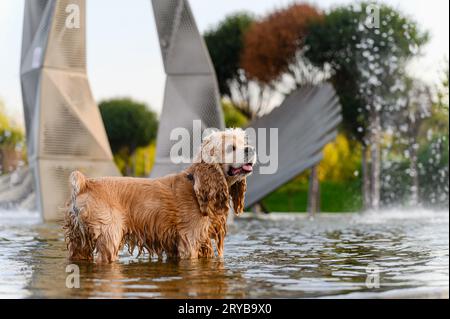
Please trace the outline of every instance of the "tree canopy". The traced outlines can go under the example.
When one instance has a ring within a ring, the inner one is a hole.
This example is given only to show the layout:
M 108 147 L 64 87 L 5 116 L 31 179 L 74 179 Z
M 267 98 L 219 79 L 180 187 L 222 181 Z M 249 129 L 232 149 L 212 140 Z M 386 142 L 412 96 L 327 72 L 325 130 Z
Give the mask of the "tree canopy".
M 99 105 L 100 110 L 111 147 L 113 153 L 124 152 L 131 154 L 139 147 L 148 145 L 152 140 L 156 138 L 158 124 L 157 115 L 146 106 L 146 104 L 137 102 L 130 99 L 125 98 L 123 99 L 114 99 L 103 101 Z
M 308 26 L 314 21 L 322 21 L 322 16 L 318 9 L 308 4 L 293 4 L 285 8 L 275 11 L 264 18 L 252 24 L 245 36 L 245 46 L 242 55 L 242 65 L 249 77 L 263 83 L 268 84 L 280 79 L 285 74 L 290 75 L 296 83 L 301 84 L 307 80 L 304 68 L 306 63 L 300 53 L 303 48 L 305 38 L 308 33 Z
M 363 2 L 350 6 L 338 7 L 330 11 L 323 19 L 315 21 L 309 26 L 309 33 L 306 37 L 305 44 L 308 48 L 305 54 L 308 59 L 318 67 L 328 63 L 333 71 L 332 81 L 343 106 L 344 127 L 354 136 L 362 140 L 367 123 L 367 114 L 370 108 L 380 109 L 385 106 L 385 100 L 397 88 L 401 86 L 399 74 L 404 72 L 405 63 L 412 57 L 419 53 L 420 47 L 428 41 L 428 34 L 421 31 L 415 22 L 389 6 L 382 4 L 375 4 L 379 8 L 380 22 L 379 26 L 367 27 L 367 19 L 372 3 Z
M 240 12 L 227 17 L 215 27 L 205 32 L 204 37 L 207 46 L 215 69 L 221 94 L 230 97 L 232 93 L 230 86 L 233 80 L 241 81 L 241 75 L 240 56 L 243 49 L 243 45 L 244 35 L 254 20 L 251 14 L 244 12 Z

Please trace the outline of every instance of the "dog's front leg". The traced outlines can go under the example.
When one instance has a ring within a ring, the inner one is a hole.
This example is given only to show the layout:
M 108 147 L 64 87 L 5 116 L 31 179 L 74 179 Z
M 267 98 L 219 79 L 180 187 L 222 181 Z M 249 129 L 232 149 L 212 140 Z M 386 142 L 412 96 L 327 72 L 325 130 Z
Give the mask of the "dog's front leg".
M 215 256 L 214 253 L 214 248 L 211 239 L 208 238 L 208 239 L 201 243 L 200 245 L 199 252 L 198 254 L 200 258 L 212 258 Z

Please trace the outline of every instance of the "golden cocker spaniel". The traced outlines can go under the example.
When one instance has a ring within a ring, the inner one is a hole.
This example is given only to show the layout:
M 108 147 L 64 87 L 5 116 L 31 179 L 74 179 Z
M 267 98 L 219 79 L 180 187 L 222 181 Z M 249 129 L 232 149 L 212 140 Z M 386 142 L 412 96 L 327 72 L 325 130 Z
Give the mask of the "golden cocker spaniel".
M 93 261 L 95 251 L 97 263 L 110 263 L 118 258 L 118 254 L 125 243 L 131 254 L 136 246 L 140 253 L 146 251 L 161 258 L 165 253 L 168 258 L 188 258 L 211 257 L 215 255 L 211 239 L 215 240 L 218 255 L 223 257 L 224 240 L 227 228 L 227 218 L 232 200 L 234 212 L 238 215 L 243 212 L 246 187 L 246 177 L 252 172 L 256 159 L 255 149 L 248 145 L 245 132 L 240 129 L 231 129 L 221 132 L 215 132 L 206 137 L 202 143 L 200 151 L 196 156 L 192 165 L 180 173 L 156 179 L 120 177 L 88 178 L 78 171 L 72 172 L 70 179 L 72 197 L 68 202 L 65 217 L 65 235 L 70 259 Z

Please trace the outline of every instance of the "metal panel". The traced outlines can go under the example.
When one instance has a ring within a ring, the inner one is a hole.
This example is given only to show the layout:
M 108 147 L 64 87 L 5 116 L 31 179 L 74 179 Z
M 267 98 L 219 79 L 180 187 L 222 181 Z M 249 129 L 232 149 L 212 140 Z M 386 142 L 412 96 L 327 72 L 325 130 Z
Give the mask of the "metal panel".
M 152 0 L 153 8 L 165 70 L 167 74 L 213 74 L 213 69 L 212 64 L 206 47 L 196 25 L 191 9 L 187 0 Z
M 85 23 L 85 0 L 26 0 L 25 7 L 21 67 L 21 79 L 27 137 L 27 148 L 30 165 L 35 181 L 38 205 L 44 219 L 51 220 L 59 219 L 62 215 L 60 209 L 67 198 L 68 184 L 68 177 L 71 170 L 79 169 L 91 176 L 120 175 L 113 162 L 111 152 L 98 108 L 92 96 L 86 74 Z M 71 11 L 67 9 L 69 5 L 76 5 L 79 12 L 80 26 L 72 28 L 66 25 L 66 20 Z
M 57 0 L 53 16 L 50 33 L 50 40 L 48 44 L 44 65 L 46 67 L 64 70 L 71 72 L 86 72 L 86 50 L 85 13 L 85 0 Z M 69 14 L 70 10 L 69 5 L 75 5 L 79 8 L 80 16 L 80 23 L 79 28 L 73 27 L 67 27 L 67 22 L 71 22 Z
M 305 170 L 320 162 L 322 158 L 322 148 L 336 137 L 337 127 L 341 121 L 341 108 L 332 86 L 328 84 L 318 86 L 301 88 L 288 96 L 280 106 L 267 115 L 255 120 L 248 126 L 255 129 L 266 128 L 268 132 L 270 128 L 278 128 L 278 170 L 273 174 L 260 174 L 258 168 L 248 179 L 248 185 L 245 204 L 249 207 Z M 251 142 L 258 145 L 258 140 Z
M 220 129 L 224 129 L 224 123 L 215 74 L 210 58 L 202 37 L 199 33 L 187 0 L 152 0 L 153 8 L 165 70 L 167 76 L 164 100 L 157 140 L 157 147 L 155 163 L 151 176 L 156 177 L 179 171 L 187 165 L 173 164 L 170 159 L 170 149 L 175 142 L 170 140 L 170 134 L 173 129 L 181 127 L 187 129 L 192 137 L 194 120 L 200 120 L 203 129 L 212 127 Z

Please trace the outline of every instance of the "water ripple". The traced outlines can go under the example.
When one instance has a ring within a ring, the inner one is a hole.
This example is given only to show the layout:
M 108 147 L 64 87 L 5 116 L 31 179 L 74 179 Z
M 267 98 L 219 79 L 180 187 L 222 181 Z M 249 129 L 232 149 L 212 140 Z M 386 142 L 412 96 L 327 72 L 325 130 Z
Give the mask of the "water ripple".
M 225 258 L 206 260 L 172 262 L 129 255 L 125 250 L 121 252 L 119 262 L 109 265 L 80 263 L 81 288 L 66 288 L 66 267 L 68 263 L 60 224 L 41 224 L 35 212 L 7 211 L 0 210 L 0 298 L 33 298 L 37 297 L 60 298 L 214 298 L 309 297 L 344 296 L 354 297 L 401 296 L 403 292 L 410 296 L 422 296 L 426 293 L 448 296 L 449 272 L 449 223 L 448 212 L 415 211 L 411 212 L 392 211 L 379 214 L 348 214 L 322 215 L 311 221 L 303 215 L 285 214 L 273 214 L 263 219 L 247 218 L 237 220 L 226 239 Z M 366 286 L 367 275 L 375 265 L 380 281 L 380 289 L 371 289 Z

